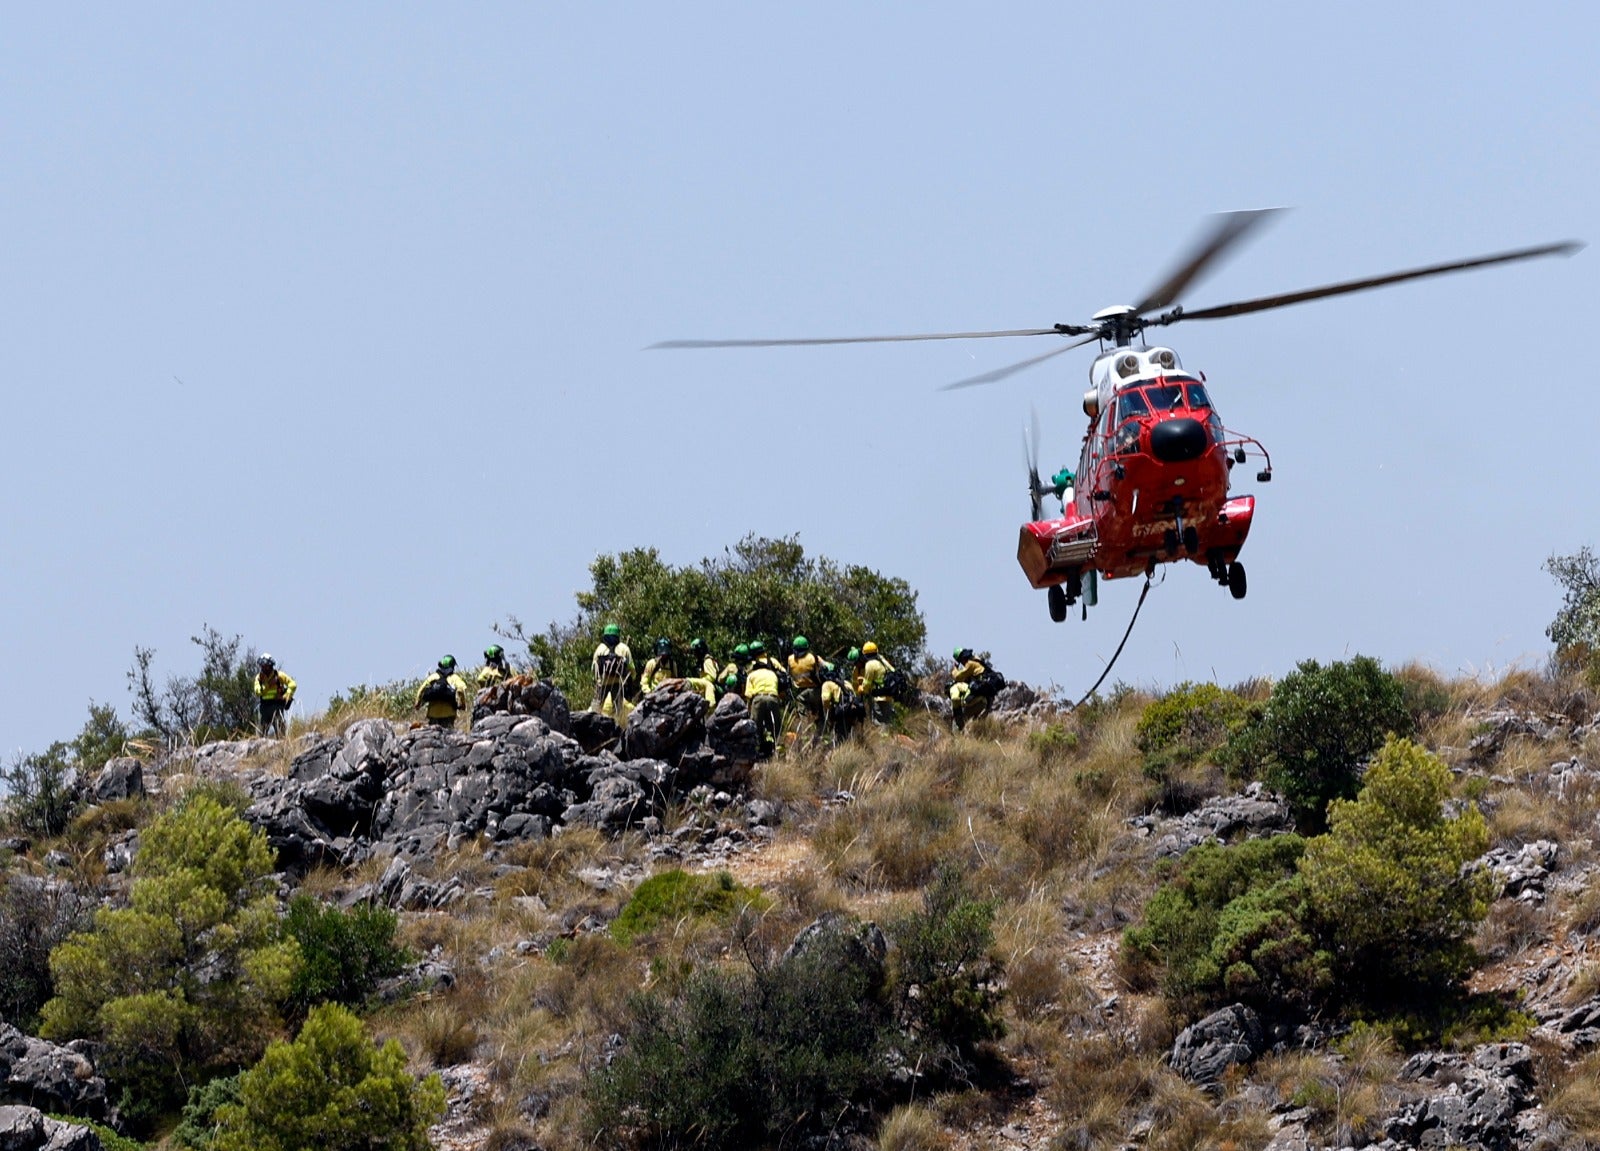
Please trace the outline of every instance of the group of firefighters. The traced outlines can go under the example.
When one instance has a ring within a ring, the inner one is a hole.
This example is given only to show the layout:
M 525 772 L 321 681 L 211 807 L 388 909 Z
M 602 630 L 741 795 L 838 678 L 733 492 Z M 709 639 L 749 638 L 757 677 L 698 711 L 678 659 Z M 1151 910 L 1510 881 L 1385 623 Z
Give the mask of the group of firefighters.
M 811 718 L 813 737 L 835 743 L 848 738 L 860 721 L 870 716 L 876 723 L 890 722 L 897 704 L 916 697 L 913 685 L 870 640 L 848 651 L 841 666 L 816 653 L 805 635 L 795 635 L 785 660 L 769 653 L 762 639 L 736 645 L 728 662 L 720 662 L 700 637 L 690 641 L 687 660 L 681 660 L 670 638 L 657 638 L 653 654 L 634 679 L 634 657 L 616 624 L 607 624 L 591 659 L 595 687 L 590 709 L 622 720 L 627 714 L 631 693 L 647 694 L 670 680 L 681 680 L 702 693 L 713 707 L 721 694 L 732 693 L 744 697 L 758 732 L 762 757 L 770 756 L 777 744 L 785 704 L 791 702 Z M 949 692 L 957 729 L 989 708 L 1005 680 L 968 647 L 955 651 Z
M 811 718 L 813 737 L 835 743 L 848 738 L 862 719 L 890 722 L 897 704 L 915 697 L 913 685 L 870 640 L 848 651 L 841 666 L 815 653 L 805 635 L 795 635 L 785 660 L 768 653 L 761 639 L 737 645 L 726 664 L 718 660 L 700 637 L 692 640 L 685 660 L 667 637 L 656 640 L 653 653 L 637 674 L 632 652 L 615 622 L 606 624 L 591 661 L 595 685 L 590 709 L 623 722 L 631 708 L 631 701 L 675 679 L 704 694 L 710 707 L 726 692 L 744 698 L 757 729 L 762 758 L 770 757 L 777 745 L 785 705 L 791 702 Z M 417 688 L 413 707 L 424 709 L 427 723 L 453 728 L 458 712 L 467 709 L 473 692 L 496 686 L 515 674 L 500 644 L 487 647 L 472 687 L 447 654 Z M 989 709 L 1006 680 L 983 659 L 965 646 L 955 650 L 948 689 L 956 728 Z M 262 734 L 281 734 L 296 688 L 295 681 L 277 667 L 272 655 L 261 655 L 253 689 L 260 702 Z

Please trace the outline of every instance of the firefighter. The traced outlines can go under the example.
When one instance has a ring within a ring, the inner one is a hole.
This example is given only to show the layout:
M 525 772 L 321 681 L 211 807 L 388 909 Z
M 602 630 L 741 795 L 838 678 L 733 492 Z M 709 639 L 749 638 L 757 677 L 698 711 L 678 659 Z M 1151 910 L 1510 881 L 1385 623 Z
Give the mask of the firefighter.
M 881 655 L 875 641 L 868 641 L 860 648 L 859 665 L 855 688 L 858 695 L 862 698 L 875 722 L 886 723 L 892 721 L 894 710 L 894 701 L 888 690 L 887 679 L 895 669 L 885 656 Z
M 285 714 L 292 704 L 297 684 L 293 679 L 276 667 L 274 657 L 269 654 L 262 654 L 258 661 L 258 672 L 253 681 L 253 692 L 258 699 L 260 712 L 259 731 L 261 735 L 284 735 L 286 727 Z
M 718 685 L 723 692 L 731 692 L 743 696 L 746 671 L 749 661 L 749 647 L 745 644 L 739 644 L 734 649 L 732 659 L 718 674 Z
M 690 673 L 714 682 L 718 680 L 722 667 L 709 651 L 706 643 L 702 638 L 696 637 L 690 642 Z
M 949 690 L 953 719 L 957 730 L 962 730 L 969 719 L 987 713 L 992 706 L 994 696 L 1005 684 L 1004 678 L 990 666 L 987 661 L 975 655 L 970 647 L 955 649 Z
M 819 689 L 828 666 L 818 655 L 811 651 L 806 635 L 795 635 L 791 645 L 791 653 L 787 658 L 788 673 L 796 699 L 814 720 L 820 719 L 821 707 Z
M 662 637 L 655 642 L 655 654 L 646 662 L 640 681 L 641 690 L 647 694 L 663 684 L 666 680 L 679 678 L 676 655 L 673 651 L 670 639 Z
M 493 644 L 484 650 L 485 663 L 475 676 L 476 688 L 480 690 L 496 686 L 511 677 L 513 673 L 503 649 L 499 644 Z
M 436 670 L 429 674 L 419 686 L 414 703 L 414 709 L 426 705 L 426 722 L 432 725 L 447 728 L 454 728 L 458 711 L 467 706 L 467 682 L 456 672 L 456 662 L 453 656 L 447 654 L 439 660 Z
M 765 660 L 758 662 L 753 658 L 745 679 L 744 695 L 749 706 L 752 720 L 757 728 L 759 743 L 758 758 L 768 760 L 774 753 L 780 725 L 782 679 L 784 674 L 775 666 L 775 661 Z
M 634 674 L 634 664 L 631 650 L 621 637 L 620 627 L 614 623 L 607 623 L 603 630 L 601 642 L 597 645 L 592 660 L 595 688 L 590 710 L 611 716 L 619 722 L 625 721 L 627 712 L 626 689 Z
M 832 746 L 849 739 L 865 710 L 856 694 L 846 682 L 841 670 L 825 663 L 818 693 L 820 712 L 818 731 L 820 736 L 827 739 Z

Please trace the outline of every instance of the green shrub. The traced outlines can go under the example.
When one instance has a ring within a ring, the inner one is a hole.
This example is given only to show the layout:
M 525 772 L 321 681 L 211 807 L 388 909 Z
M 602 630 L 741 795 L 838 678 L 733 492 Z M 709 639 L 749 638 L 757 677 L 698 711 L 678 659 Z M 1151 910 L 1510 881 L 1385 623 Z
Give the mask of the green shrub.
M 287 1008 L 296 1016 L 325 1001 L 359 1007 L 375 990 L 379 982 L 402 971 L 410 958 L 406 950 L 394 942 L 399 916 L 386 908 L 364 905 L 345 911 L 321 903 L 302 892 L 291 900 L 283 929 L 299 944 L 300 960 L 290 990 Z
M 1451 775 L 1443 762 L 1406 739 L 1391 739 L 1374 759 L 1356 801 L 1335 800 L 1330 809 L 1330 833 L 1308 843 L 1300 868 L 1317 931 L 1333 954 L 1340 991 L 1347 1000 L 1381 1009 L 1408 1005 L 1451 993 L 1476 959 L 1468 940 L 1474 925 L 1485 917 L 1493 891 L 1493 877 L 1485 870 L 1465 867 L 1488 847 L 1485 819 L 1473 804 L 1451 818 L 1444 811 Z
M 50 1114 L 51 1118 L 76 1126 L 86 1128 L 93 1132 L 98 1138 L 103 1151 L 145 1151 L 145 1144 L 121 1134 L 109 1127 L 91 1120 L 76 1116 L 61 1114 Z
M 128 730 L 111 705 L 97 705 L 92 700 L 88 706 L 89 717 L 73 742 L 74 756 L 80 771 L 96 773 L 112 758 L 127 754 Z
M 594 1137 L 603 1145 L 623 1145 L 630 1135 L 645 1145 L 701 1147 L 709 1151 L 767 1145 L 827 1131 L 851 1105 L 876 1098 L 884 1089 L 892 1016 L 884 991 L 881 958 L 874 955 L 861 929 L 837 919 L 825 923 L 781 961 L 753 961 L 744 968 L 708 968 L 695 972 L 674 994 L 643 993 L 631 1001 L 622 1050 L 589 1081 L 586 1091 Z
M 6 795 L 0 817 L 5 827 L 27 836 L 46 838 L 57 836 L 64 832 L 83 803 L 69 756 L 70 746 L 56 741 L 45 752 L 17 756 L 10 767 L 0 772 Z
M 919 1051 L 935 1069 L 943 1066 L 959 1074 L 970 1070 L 978 1044 L 1003 1035 L 998 985 L 1003 969 L 991 952 L 996 902 L 973 900 L 966 890 L 964 872 L 952 865 L 944 865 L 924 893 L 924 908 L 890 924 L 886 932 L 894 945 L 896 1001 L 901 1022 L 917 1038 Z
M 134 663 L 126 675 L 134 701 L 134 715 L 148 733 L 169 743 L 234 738 L 254 731 L 259 713 L 253 687 L 256 670 L 255 649 L 244 646 L 241 635 L 229 637 L 204 624 L 200 634 L 189 638 L 202 652 L 201 670 L 194 676 L 169 676 L 163 688 L 157 688 L 153 676 L 154 649 L 135 646 Z
M 145 830 L 134 864 L 135 879 L 128 908 L 99 910 L 91 930 L 72 935 L 53 951 L 49 962 L 57 994 L 44 1006 L 42 1034 L 54 1039 L 88 1038 L 103 1045 L 102 1070 L 124 1087 L 125 1115 L 140 1122 L 179 1100 L 184 1082 L 255 1058 L 278 1019 L 276 1008 L 288 991 L 298 959 L 295 941 L 282 939 L 271 880 L 272 854 L 264 835 L 210 795 L 196 791 Z
M 720 871 L 712 875 L 688 873 L 678 868 L 656 873 L 640 884 L 609 928 L 612 936 L 625 945 L 663 925 L 689 918 L 726 919 L 746 908 L 763 911 L 771 904 L 758 890 L 739 886 L 728 872 Z
M 313 1009 L 294 1042 L 274 1042 L 256 1065 L 239 1077 L 237 1103 L 225 1103 L 216 1109 L 217 1131 L 209 1146 L 216 1151 L 401 1151 L 426 1151 L 431 1145 L 426 1130 L 445 1113 L 445 1091 L 437 1074 L 418 1082 L 406 1069 L 406 1056 L 396 1039 L 376 1048 L 361 1021 L 340 1004 L 324 1004 Z
M 1409 735 L 1413 728 L 1402 685 L 1370 657 L 1358 656 L 1349 661 L 1322 666 L 1314 660 L 1305 661 L 1275 685 L 1265 705 L 1230 740 L 1221 757 L 1234 770 L 1258 775 L 1284 796 L 1304 830 L 1318 831 L 1324 827 L 1328 802 L 1353 797 L 1360 785 L 1360 766 L 1383 742 L 1387 734 Z
M 1192 763 L 1205 757 L 1223 745 L 1244 722 L 1250 706 L 1243 698 L 1214 684 L 1185 682 L 1146 706 L 1136 729 L 1136 743 L 1144 756 L 1146 773 L 1157 778 L 1170 766 Z
M 189 1088 L 187 1100 L 182 1109 L 180 1121 L 171 1134 L 171 1143 L 185 1151 L 206 1151 L 211 1148 L 218 1130 L 217 1111 L 226 1104 L 239 1104 L 241 1074 L 216 1078 L 204 1084 Z
M 1580 653 L 1584 663 L 1600 650 L 1600 559 L 1589 546 L 1584 546 L 1575 554 L 1568 556 L 1551 555 L 1543 566 L 1563 589 L 1563 603 L 1547 630 L 1547 635 L 1556 646 L 1558 654 L 1569 650 Z
M 1155 893 L 1147 905 L 1143 924 L 1123 933 L 1123 961 L 1132 966 L 1153 963 L 1161 972 L 1163 993 L 1185 1012 L 1195 1012 L 1231 1002 L 1246 1002 L 1268 1016 L 1293 1015 L 1311 1008 L 1331 984 L 1331 959 L 1307 927 L 1305 888 L 1295 871 L 1307 845 L 1299 836 L 1285 835 L 1225 846 L 1210 844 L 1194 848 L 1184 858 L 1175 877 Z

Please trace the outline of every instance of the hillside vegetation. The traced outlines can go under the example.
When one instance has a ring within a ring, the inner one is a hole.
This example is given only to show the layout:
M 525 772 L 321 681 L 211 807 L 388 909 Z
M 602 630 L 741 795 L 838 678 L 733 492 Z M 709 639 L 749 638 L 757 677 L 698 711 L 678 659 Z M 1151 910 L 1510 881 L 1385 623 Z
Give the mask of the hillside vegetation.
M 664 796 L 651 815 L 614 832 L 563 823 L 548 837 L 461 839 L 412 870 L 441 906 L 401 897 L 382 852 L 351 864 L 278 870 L 247 789 L 289 773 L 298 754 L 368 718 L 405 725 L 400 691 L 348 692 L 323 714 L 297 717 L 287 739 L 178 747 L 91 722 L 78 742 L 14 764 L 0 864 L 0 1016 L 29 1036 L 87 1040 L 116 1112 L 89 1113 L 153 1147 L 691 1147 L 1028 1148 L 1555 1147 L 1600 1147 L 1600 707 L 1589 655 L 1566 650 L 1550 669 L 1481 682 L 1362 659 L 1289 668 L 1275 683 L 1116 689 L 1075 710 L 1021 691 L 958 734 L 941 712 L 942 674 L 924 666 L 924 702 L 836 747 L 812 746 L 803 723 L 736 793 L 704 785 Z M 71 771 L 105 748 L 139 754 L 145 787 L 118 799 L 79 786 Z

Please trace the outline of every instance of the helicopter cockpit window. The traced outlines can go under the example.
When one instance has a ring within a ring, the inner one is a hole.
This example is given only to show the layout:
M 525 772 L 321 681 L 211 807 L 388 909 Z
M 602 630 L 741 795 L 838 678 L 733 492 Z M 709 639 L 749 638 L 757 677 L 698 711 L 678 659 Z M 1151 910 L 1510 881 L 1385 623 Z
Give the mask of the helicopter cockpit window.
M 1117 418 L 1118 422 L 1137 416 L 1142 416 L 1150 414 L 1143 392 L 1134 390 L 1121 393 L 1118 398 L 1118 405 Z
M 1145 393 L 1150 407 L 1155 411 L 1160 412 L 1169 411 L 1182 404 L 1183 388 L 1177 384 L 1157 384 L 1146 388 Z
M 1197 382 L 1192 382 L 1187 384 L 1189 403 L 1192 408 L 1210 408 L 1211 406 L 1208 396 L 1203 385 Z

